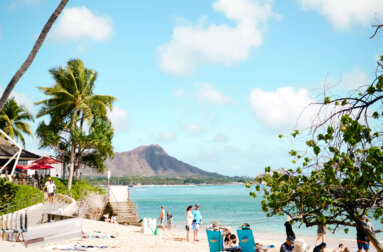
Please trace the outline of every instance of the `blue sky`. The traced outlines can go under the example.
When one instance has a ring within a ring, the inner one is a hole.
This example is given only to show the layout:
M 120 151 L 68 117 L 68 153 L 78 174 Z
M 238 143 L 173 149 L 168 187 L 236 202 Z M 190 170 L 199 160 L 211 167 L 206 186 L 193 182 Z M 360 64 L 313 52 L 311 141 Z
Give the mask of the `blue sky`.
M 130 150 L 141 145 L 159 144 L 172 156 L 203 169 L 227 175 L 241 175 L 254 176 L 268 165 L 277 168 L 291 166 L 287 153 L 291 148 L 291 142 L 277 138 L 279 133 L 286 134 L 293 129 L 302 110 L 322 92 L 324 85 L 339 84 L 331 91 L 340 95 L 356 87 L 370 83 L 374 75 L 377 57 L 382 53 L 382 35 L 369 39 L 374 30 L 370 26 L 383 21 L 383 7 L 378 0 L 258 0 L 128 1 L 108 1 L 97 0 L 87 1 L 71 0 L 55 24 L 32 65 L 16 86 L 13 95 L 35 114 L 39 110 L 32 103 L 45 98 L 36 87 L 53 85 L 53 81 L 47 72 L 51 67 L 64 66 L 69 59 L 81 58 L 87 67 L 99 71 L 99 77 L 96 83 L 96 93 L 114 95 L 118 100 L 110 115 L 115 128 L 114 148 L 118 152 Z M 2 90 L 25 59 L 40 31 L 59 1 L 37 0 L 5 0 L 0 2 L 0 85 Z M 305 129 L 309 124 L 314 109 L 306 109 L 298 122 L 298 127 Z M 27 149 L 39 152 L 36 138 L 27 138 Z

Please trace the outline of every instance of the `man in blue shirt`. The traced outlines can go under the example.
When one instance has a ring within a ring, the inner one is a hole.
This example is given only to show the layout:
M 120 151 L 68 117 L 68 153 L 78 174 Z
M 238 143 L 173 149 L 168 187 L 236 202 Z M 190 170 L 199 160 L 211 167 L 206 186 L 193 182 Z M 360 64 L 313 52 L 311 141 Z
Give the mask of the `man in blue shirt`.
M 198 238 L 198 234 L 199 228 L 202 222 L 202 217 L 199 210 L 199 205 L 197 204 L 195 204 L 195 210 L 192 211 L 192 213 L 194 217 L 194 219 L 192 223 L 192 229 L 194 232 L 194 241 L 199 241 Z

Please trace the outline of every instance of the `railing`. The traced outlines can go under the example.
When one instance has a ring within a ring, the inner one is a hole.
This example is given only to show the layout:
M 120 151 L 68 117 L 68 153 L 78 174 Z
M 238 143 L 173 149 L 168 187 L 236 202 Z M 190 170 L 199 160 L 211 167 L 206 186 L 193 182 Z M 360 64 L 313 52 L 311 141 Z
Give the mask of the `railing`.
M 12 202 L 6 204 L 0 205 L 0 216 L 20 210 L 39 203 L 42 203 L 44 199 L 44 195 L 42 194 L 37 194 L 30 197 L 24 198 L 26 199 L 19 200 Z

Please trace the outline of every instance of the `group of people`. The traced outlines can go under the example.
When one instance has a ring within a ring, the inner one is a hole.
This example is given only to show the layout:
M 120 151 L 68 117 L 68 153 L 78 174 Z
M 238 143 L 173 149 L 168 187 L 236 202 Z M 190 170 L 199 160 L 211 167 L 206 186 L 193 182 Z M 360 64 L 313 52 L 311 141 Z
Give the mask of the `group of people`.
M 287 235 L 286 242 L 281 245 L 280 252 L 296 252 L 301 252 L 308 251 L 309 247 L 306 243 L 303 247 L 304 240 L 299 240 L 299 249 L 294 250 L 296 239 L 296 237 L 290 222 L 291 218 L 288 216 L 285 223 L 286 235 Z M 313 252 L 323 252 L 327 245 L 325 242 L 325 236 L 327 233 L 327 227 L 323 224 L 319 224 L 317 230 L 317 236 Z M 357 227 L 356 229 L 357 233 L 357 240 L 358 252 L 362 252 L 362 250 L 369 251 L 370 242 L 367 237 L 365 233 L 362 229 Z M 370 231 L 374 232 L 373 226 L 368 220 L 367 216 L 363 215 L 361 219 L 363 226 L 367 227 Z M 338 248 L 334 249 L 333 252 L 350 252 L 350 250 L 342 244 L 339 244 Z M 318 241 L 322 242 L 317 246 Z
M 186 210 L 186 223 L 185 228 L 187 233 L 186 234 L 186 239 L 189 243 L 190 239 L 190 233 L 193 232 L 193 241 L 199 241 L 198 237 L 198 233 L 200 228 L 200 226 L 202 223 L 202 217 L 199 208 L 199 204 L 195 204 L 194 208 L 194 210 L 192 205 L 188 206 Z M 165 210 L 164 206 L 161 206 L 161 211 L 159 219 L 160 220 L 160 224 L 162 229 L 165 230 L 165 224 L 164 226 L 165 218 L 166 216 L 167 222 L 167 226 L 169 230 L 172 228 L 172 221 L 173 217 L 171 213 L 169 212 L 168 211 L 165 215 Z
M 109 223 L 118 224 L 117 219 L 117 214 L 112 214 L 111 213 L 103 215 L 100 219 L 100 221 L 109 222 Z

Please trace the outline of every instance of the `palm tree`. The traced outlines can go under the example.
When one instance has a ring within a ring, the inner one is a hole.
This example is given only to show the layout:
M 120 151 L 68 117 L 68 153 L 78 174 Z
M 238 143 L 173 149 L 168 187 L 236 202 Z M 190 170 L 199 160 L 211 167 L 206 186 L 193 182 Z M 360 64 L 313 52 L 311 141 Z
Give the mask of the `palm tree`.
M 34 104 L 43 105 L 36 117 L 41 117 L 48 114 L 51 118 L 51 126 L 54 127 L 64 121 L 70 122 L 68 126 L 71 139 L 70 164 L 70 168 L 68 182 L 68 190 L 70 190 L 72 182 L 75 164 L 75 158 L 76 144 L 74 139 L 78 132 L 82 131 L 83 125 L 86 120 L 90 126 L 94 117 L 106 117 L 107 110 L 112 108 L 112 102 L 116 99 L 112 96 L 104 95 L 97 95 L 93 94 L 95 81 L 98 73 L 94 70 L 85 68 L 83 63 L 79 58 L 68 61 L 66 68 L 60 67 L 52 68 L 49 71 L 56 83 L 51 87 L 39 87 L 49 98 Z
M 8 84 L 0 99 L 0 110 L 2 109 L 13 89 L 18 81 L 27 70 L 32 63 L 35 57 L 43 43 L 45 39 L 53 24 L 56 20 L 68 2 L 70 0 L 61 0 L 58 6 L 52 14 L 44 26 L 31 51 L 26 60 L 14 75 Z
M 24 133 L 28 135 L 33 136 L 32 131 L 31 133 L 31 128 L 27 121 L 34 121 L 33 117 L 24 106 L 20 105 L 20 107 L 15 100 L 15 98 L 10 98 L 5 104 L 0 114 L 0 128 L 8 135 L 13 139 L 20 140 L 25 148 L 25 140 L 23 134 Z

